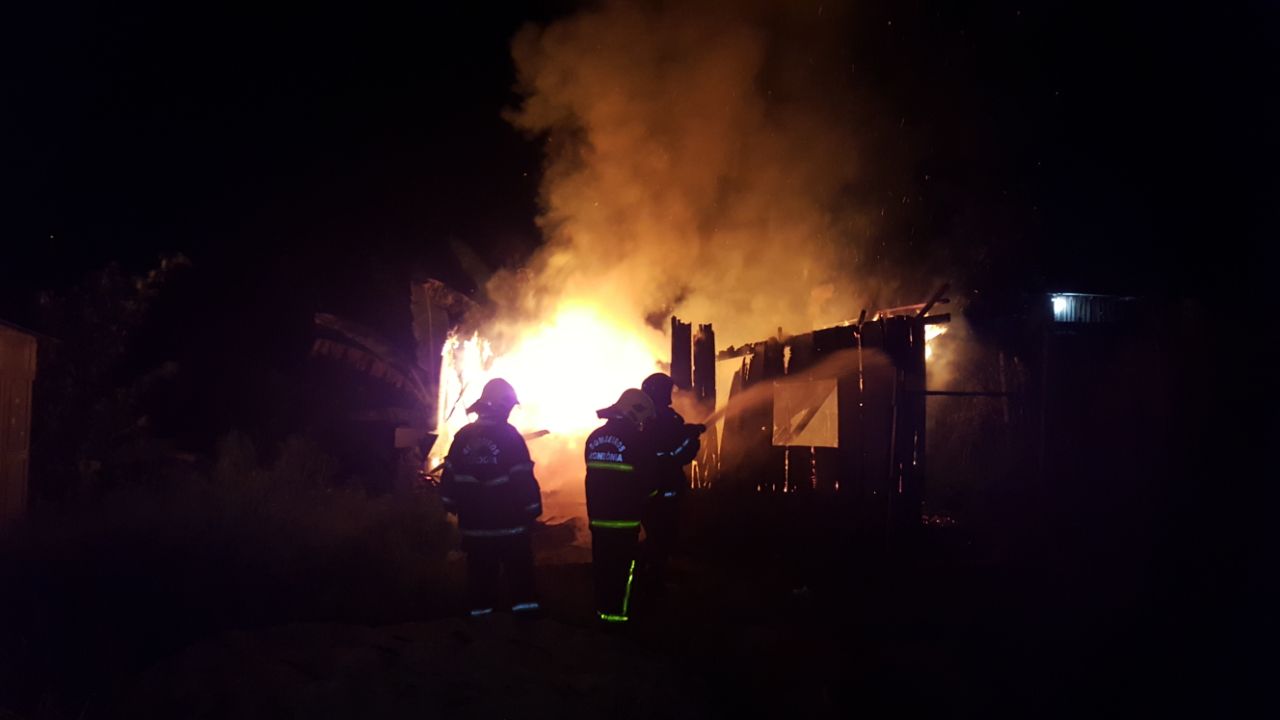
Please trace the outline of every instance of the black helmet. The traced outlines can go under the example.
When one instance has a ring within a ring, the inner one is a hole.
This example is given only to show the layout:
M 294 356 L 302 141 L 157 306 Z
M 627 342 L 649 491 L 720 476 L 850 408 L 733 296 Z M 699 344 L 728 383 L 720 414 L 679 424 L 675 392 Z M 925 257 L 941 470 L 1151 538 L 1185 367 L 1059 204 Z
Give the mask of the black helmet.
M 500 378 L 496 378 L 489 381 L 483 389 L 480 398 L 468 408 L 466 412 L 479 414 L 489 412 L 500 414 L 509 413 L 518 402 L 514 388 L 506 381 Z
M 670 406 L 672 402 L 672 393 L 674 386 L 672 379 L 664 373 L 654 373 L 647 377 L 641 384 L 642 391 L 650 397 L 656 407 L 660 408 Z

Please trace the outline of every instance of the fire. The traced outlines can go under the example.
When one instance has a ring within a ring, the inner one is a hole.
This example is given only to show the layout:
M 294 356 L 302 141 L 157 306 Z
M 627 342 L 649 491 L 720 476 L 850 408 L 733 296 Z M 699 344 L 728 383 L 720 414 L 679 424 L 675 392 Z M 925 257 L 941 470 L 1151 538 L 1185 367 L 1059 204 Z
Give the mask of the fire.
M 466 412 L 488 380 L 501 376 L 513 385 L 521 402 L 511 415 L 511 423 L 526 436 L 544 430 L 550 435 L 529 440 L 548 515 L 576 515 L 582 500 L 583 465 L 582 446 L 588 433 L 600 424 L 595 411 L 612 403 L 625 388 L 638 387 L 643 378 L 658 369 L 658 359 L 664 356 L 664 338 L 660 331 L 613 317 L 600 306 L 581 301 L 566 301 L 548 319 L 521 327 L 509 347 L 499 352 L 493 343 L 478 333 L 469 338 L 451 336 L 444 346 L 438 412 L 438 440 L 432 453 L 432 466 L 440 464 L 457 431 L 470 420 Z
M 937 338 L 946 333 L 947 329 L 946 325 L 936 324 L 925 325 L 925 355 L 926 361 L 932 359 L 933 353 L 933 341 Z

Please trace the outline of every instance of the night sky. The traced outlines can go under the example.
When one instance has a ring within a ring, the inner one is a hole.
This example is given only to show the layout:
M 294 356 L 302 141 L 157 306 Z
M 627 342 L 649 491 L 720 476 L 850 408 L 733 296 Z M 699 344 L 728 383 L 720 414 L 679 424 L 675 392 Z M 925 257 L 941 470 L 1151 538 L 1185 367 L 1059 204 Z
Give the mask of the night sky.
M 3 22 L 3 194 L 0 317 L 40 328 L 35 293 L 65 287 L 111 261 L 144 272 L 164 253 L 185 253 L 195 264 L 181 300 L 169 311 L 171 331 L 154 344 L 189 364 L 212 355 L 265 356 L 243 367 L 277 371 L 303 361 L 312 311 L 343 312 L 390 333 L 406 334 L 405 282 L 414 274 L 433 275 L 471 291 L 468 264 L 517 265 L 540 242 L 535 221 L 541 147 L 506 124 L 499 113 L 517 101 L 508 42 L 523 22 L 552 20 L 574 11 L 573 2 L 541 2 L 518 8 L 476 3 L 327 7 L 314 3 L 151 4 L 24 3 Z M 1270 214 L 1276 65 L 1274 13 L 1253 7 L 1087 7 L 1080 3 L 897 3 L 861 2 L 848 33 L 857 85 L 878 119 L 869 138 L 870 192 L 922 198 L 913 205 L 890 204 L 883 231 L 902 267 L 921 266 L 970 288 L 1025 291 L 1077 289 L 1203 297 L 1219 286 L 1253 283 L 1255 244 Z M 467 245 L 475 257 L 461 262 L 449 247 Z

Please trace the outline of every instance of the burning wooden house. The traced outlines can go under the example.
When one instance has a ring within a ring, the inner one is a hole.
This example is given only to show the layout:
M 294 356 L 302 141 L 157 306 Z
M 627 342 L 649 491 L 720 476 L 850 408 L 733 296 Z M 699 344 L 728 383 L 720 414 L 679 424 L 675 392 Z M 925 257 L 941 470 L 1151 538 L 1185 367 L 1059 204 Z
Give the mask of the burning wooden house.
M 782 335 L 717 351 L 712 325 L 699 325 L 695 335 L 691 325 L 672 317 L 671 375 L 677 386 L 689 391 L 694 403 L 685 409 L 693 416 L 723 421 L 709 429 L 702 454 L 694 465 L 691 480 L 695 488 L 734 483 L 739 489 L 764 493 L 833 493 L 852 500 L 860 517 L 870 525 L 900 530 L 920 524 L 926 466 L 926 340 L 951 316 L 929 312 L 945 302 L 945 285 L 927 303 L 878 311 L 870 320 L 865 311 L 858 320 L 798 335 Z M 716 412 L 718 367 L 732 372 L 725 411 Z

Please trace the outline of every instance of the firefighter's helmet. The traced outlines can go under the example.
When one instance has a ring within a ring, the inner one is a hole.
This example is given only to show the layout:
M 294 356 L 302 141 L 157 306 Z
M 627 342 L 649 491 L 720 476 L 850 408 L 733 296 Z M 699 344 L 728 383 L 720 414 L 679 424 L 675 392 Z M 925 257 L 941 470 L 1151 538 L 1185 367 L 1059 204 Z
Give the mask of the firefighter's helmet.
M 625 419 L 637 425 L 641 425 L 648 420 L 656 416 L 653 402 L 643 391 L 633 388 L 629 388 L 622 393 L 617 401 L 609 407 L 597 411 L 598 416 L 605 419 Z
M 468 413 L 484 414 L 491 412 L 501 414 L 509 413 L 514 406 L 519 403 L 514 388 L 506 381 L 500 378 L 496 378 L 489 381 L 484 387 L 479 399 L 466 409 Z
M 674 385 L 673 380 L 666 374 L 658 372 L 650 375 L 641 383 L 641 390 L 650 397 L 656 407 L 666 407 L 671 405 Z

